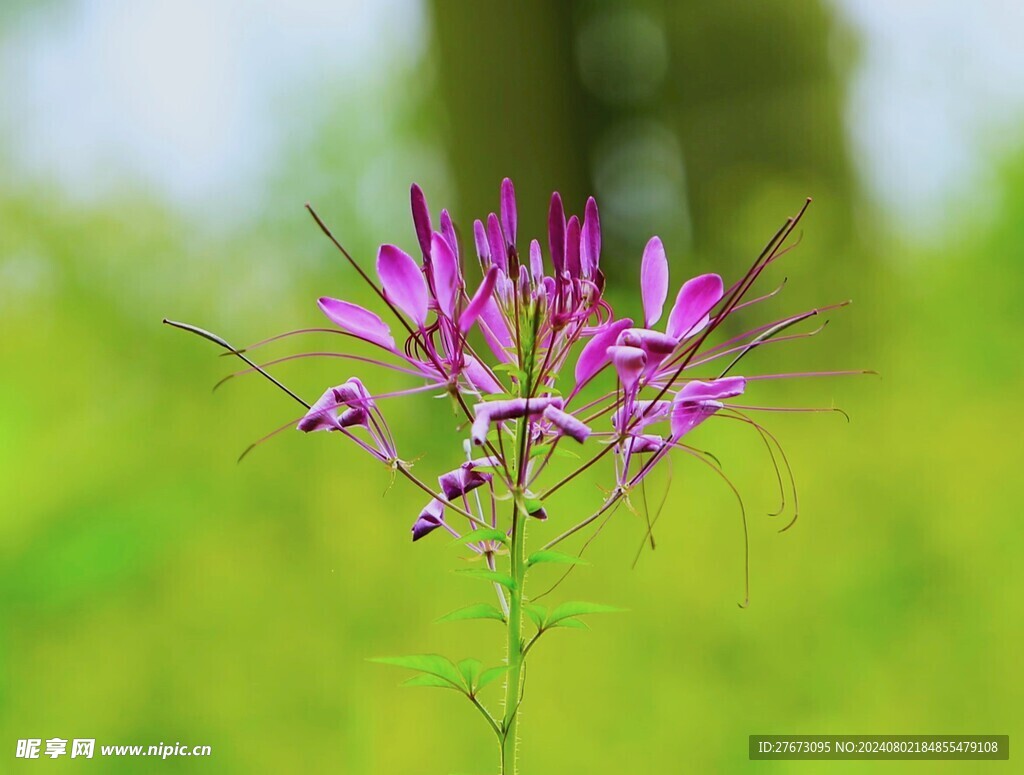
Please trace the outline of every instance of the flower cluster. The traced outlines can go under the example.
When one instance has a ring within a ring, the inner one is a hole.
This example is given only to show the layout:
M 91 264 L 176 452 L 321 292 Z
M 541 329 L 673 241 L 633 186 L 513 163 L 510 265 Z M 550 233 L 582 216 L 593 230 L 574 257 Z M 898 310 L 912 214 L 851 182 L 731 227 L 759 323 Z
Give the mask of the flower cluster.
M 603 297 L 604 276 L 601 270 L 601 228 L 596 200 L 588 198 L 582 217 L 566 215 L 559 193 L 552 194 L 548 215 L 547 253 L 535 238 L 522 256 L 517 241 L 517 205 L 512 181 L 503 180 L 499 211 L 473 223 L 473 246 L 480 279 L 471 281 L 455 226 L 447 210 L 441 210 L 436 231 L 423 191 L 414 184 L 411 190 L 412 220 L 422 259 L 417 260 L 393 244 L 381 245 L 376 256 L 377 282 L 356 266 L 405 332 L 399 347 L 391 328 L 378 314 L 348 301 L 327 297 L 319 299 L 320 309 L 339 330 L 379 349 L 387 359 L 365 359 L 415 377 L 423 384 L 388 396 L 439 390 L 451 395 L 469 425 L 469 441 L 483 452 L 439 477 L 436 489 L 415 478 L 399 456 L 390 430 L 373 397 L 356 377 L 326 391 L 297 424 L 301 431 L 333 430 L 351 438 L 365 451 L 414 480 L 432 496 L 411 527 L 414 541 L 441 527 L 458 536 L 450 518 L 461 515 L 474 527 L 498 527 L 496 500 L 509 492 L 521 499 L 529 515 L 543 519 L 548 515 L 535 486 L 563 437 L 581 444 L 593 438 L 601 447 L 582 469 L 608 454 L 615 458 L 615 485 L 608 502 L 629 494 L 672 449 L 687 449 L 684 439 L 699 424 L 729 405 L 724 402 L 745 393 L 746 378 L 726 375 L 740 357 L 777 336 L 784 329 L 820 311 L 812 310 L 752 329 L 712 348 L 703 348 L 708 337 L 734 310 L 762 299 L 743 300 L 758 276 L 778 255 L 799 216 L 788 221 L 743 278 L 727 290 L 719 274 L 703 274 L 681 284 L 661 330 L 669 289 L 669 266 L 662 240 L 654 236 L 646 245 L 639 268 L 643 324 L 617 317 Z M 580 391 L 610 366 L 616 378 L 614 390 L 584 404 Z M 716 363 L 730 355 L 734 360 L 716 376 L 691 377 L 691 369 Z M 735 407 L 733 416 L 761 428 Z M 561 487 L 571 476 L 547 489 L 546 495 Z M 571 372 L 572 385 L 558 379 Z

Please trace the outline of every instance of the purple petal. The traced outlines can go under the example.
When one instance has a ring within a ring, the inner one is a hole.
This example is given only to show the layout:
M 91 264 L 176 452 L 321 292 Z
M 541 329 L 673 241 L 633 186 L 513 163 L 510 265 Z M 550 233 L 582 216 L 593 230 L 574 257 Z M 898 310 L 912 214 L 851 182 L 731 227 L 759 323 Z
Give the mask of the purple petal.
M 591 429 L 585 424 L 574 416 L 552 406 L 548 406 L 543 413 L 543 417 L 560 429 L 565 435 L 569 436 L 578 442 L 582 444 L 591 433 Z
M 600 223 L 597 205 L 594 197 L 589 197 L 586 204 L 581 243 L 581 263 L 584 276 L 589 277 L 599 266 L 601 246 L 601 236 Z
M 529 412 L 531 417 L 541 414 L 549 407 L 561 409 L 564 403 L 560 397 L 549 396 L 532 398 L 528 400 L 523 398 L 499 400 L 481 403 L 474 405 L 474 419 L 471 430 L 471 438 L 475 444 L 483 444 L 491 423 L 523 417 Z
M 503 392 L 503 388 L 497 381 L 488 369 L 487 369 L 476 359 L 471 356 L 464 356 L 465 362 L 463 373 L 474 388 L 484 393 L 499 393 Z
M 652 434 L 641 434 L 643 435 L 631 436 L 626 443 L 626 448 L 633 454 L 656 452 L 664 445 L 664 440 L 661 436 Z
M 446 209 L 441 211 L 440 220 L 440 229 L 441 233 L 447 241 L 458 263 L 460 256 L 458 237 L 450 215 Z
M 490 482 L 493 478 L 491 474 L 475 470 L 475 465 L 472 461 L 468 461 L 452 471 L 442 474 L 438 479 L 439 485 L 447 500 L 451 501 L 481 486 Z
M 579 278 L 581 274 L 580 239 L 580 223 L 578 217 L 574 215 L 569 220 L 566 228 L 565 237 L 565 267 L 569 274 L 573 278 Z
M 443 524 L 444 508 L 444 503 L 434 498 L 421 512 L 418 518 L 412 528 L 412 533 L 413 541 L 416 541 L 428 534 Z
M 668 295 L 669 269 L 663 245 L 659 237 L 651 237 L 644 250 L 641 267 L 641 289 L 645 318 L 645 327 L 649 327 L 658 322 L 663 312 L 664 303 Z
M 608 348 L 614 344 L 620 332 L 632 326 L 633 321 L 627 317 L 610 323 L 600 330 L 590 339 L 581 352 L 575 368 L 575 378 L 577 390 L 587 382 L 610 362 Z
M 555 270 L 555 274 L 560 276 L 564 270 L 564 252 L 566 224 L 563 204 L 559 193 L 555 191 L 552 195 L 549 209 L 548 226 L 549 250 Z
M 474 233 L 474 240 L 477 254 L 483 264 L 490 260 L 491 255 L 486 235 L 485 229 L 481 221 L 478 219 L 474 221 L 473 229 Z
M 327 318 L 340 328 L 358 337 L 377 344 L 389 350 L 395 350 L 395 344 L 389 328 L 378 315 L 372 312 L 352 303 L 328 297 L 323 297 L 318 300 L 318 305 Z
M 608 348 L 608 353 L 624 388 L 628 391 L 634 386 L 646 367 L 647 361 L 647 355 L 642 349 L 635 347 L 615 345 Z
M 544 270 L 540 244 L 535 238 L 530 243 L 530 271 L 532 276 L 535 281 L 539 281 L 543 276 Z
M 461 276 L 457 260 L 447 240 L 440 234 L 434 232 L 430 246 L 434 281 L 434 289 L 439 307 L 451 318 L 454 314 L 454 307 L 459 291 L 461 280 Z
M 297 429 L 304 432 L 312 432 L 324 430 L 339 430 L 342 426 L 337 418 L 338 402 L 333 388 L 329 388 L 322 395 L 310 408 L 306 414 L 298 423 Z
M 491 257 L 495 264 L 499 266 L 502 270 L 507 272 L 507 251 L 498 218 L 493 212 L 488 217 L 486 227 L 486 235 Z
M 487 303 L 491 298 L 498 275 L 500 271 L 498 267 L 492 265 L 488 270 L 475 294 L 459 319 L 459 327 L 462 334 L 467 333 L 480 315 Z
M 710 320 L 709 314 L 712 309 L 722 298 L 724 289 L 721 277 L 716 274 L 705 274 L 689 280 L 681 287 L 670 315 L 666 331 L 671 336 L 681 339 L 694 335 L 707 326 Z
M 479 325 L 486 341 L 497 358 L 504 362 L 508 362 L 512 359 L 506 349 L 512 347 L 512 338 L 507 324 L 493 295 L 485 299 L 479 317 Z M 500 284 L 505 277 L 499 268 L 495 284 Z
M 510 246 L 514 246 L 516 242 L 517 222 L 517 212 L 515 194 L 513 183 L 509 178 L 505 178 L 501 185 L 501 196 L 500 200 L 501 222 L 504 229 L 504 234 Z
M 429 211 L 425 197 L 420 187 L 414 183 L 411 187 L 411 206 L 413 220 L 418 241 L 425 259 L 429 258 L 432 228 Z
M 671 418 L 672 437 L 677 440 L 688 433 L 724 406 L 718 401 L 704 401 L 693 403 L 677 403 L 673 408 Z
M 728 377 L 708 382 L 696 381 L 691 381 L 678 391 L 676 401 L 684 401 L 717 400 L 734 397 L 740 395 L 745 391 L 746 378 L 738 377 Z
M 612 425 L 617 430 L 624 430 L 628 427 L 634 433 L 640 431 L 649 425 L 664 419 L 668 417 L 672 404 L 670 400 L 662 399 L 656 402 L 649 400 L 641 400 L 633 402 L 627 417 L 627 406 L 622 406 L 613 414 Z M 636 422 L 630 426 L 628 422 L 632 418 L 637 418 Z
M 413 258 L 394 245 L 382 245 L 379 250 L 377 260 L 377 271 L 387 297 L 421 327 L 426 324 L 428 299 L 427 288 L 421 270 Z M 430 247 L 429 236 L 426 244 L 428 252 Z
M 672 353 L 678 344 L 678 340 L 656 331 L 640 328 L 627 328 L 621 332 L 615 343 L 622 345 L 639 347 L 650 355 L 652 354 L 663 357 Z

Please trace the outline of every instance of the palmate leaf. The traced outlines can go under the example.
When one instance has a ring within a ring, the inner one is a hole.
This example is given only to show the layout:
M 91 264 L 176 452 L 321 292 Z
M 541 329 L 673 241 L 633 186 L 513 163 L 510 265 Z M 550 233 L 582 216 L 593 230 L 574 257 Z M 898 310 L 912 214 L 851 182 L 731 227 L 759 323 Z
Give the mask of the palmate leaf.
M 589 564 L 580 557 L 550 550 L 543 550 L 535 552 L 529 556 L 526 562 L 528 567 L 543 563 L 576 564 Z
M 567 602 L 559 605 L 552 611 L 547 621 L 547 627 L 563 621 L 578 616 L 590 614 L 619 612 L 623 610 L 615 607 L 602 604 L 583 602 Z
M 469 569 L 460 569 L 455 572 L 460 574 L 497 583 L 511 590 L 515 590 L 517 586 L 516 582 L 510 575 L 484 568 L 471 568 Z
M 479 691 L 492 682 L 504 674 L 508 669 L 508 665 L 502 665 L 484 670 L 478 677 L 476 682 L 475 691 Z
M 586 623 L 579 619 L 569 617 L 548 625 L 547 629 L 562 628 L 560 627 L 589 630 L 590 628 Z
M 462 620 L 483 619 L 494 619 L 503 622 L 507 621 L 504 614 L 498 607 L 492 604 L 482 603 L 469 606 L 455 610 L 443 616 L 435 621 L 439 622 L 458 621 Z
M 529 604 L 524 607 L 524 611 L 538 629 L 543 629 L 548 614 L 547 609 L 543 606 L 535 604 Z
M 455 685 L 445 679 L 429 674 L 419 674 L 403 682 L 401 686 L 418 687 L 429 687 L 455 690 L 460 692 L 464 691 L 463 687 Z
M 461 672 L 452 661 L 443 656 L 434 654 L 394 657 L 383 657 L 373 658 L 369 661 L 407 668 L 447 682 L 461 691 L 466 691 Z M 424 683 L 415 685 L 438 685 L 433 683 L 428 684 Z
M 462 659 L 458 664 L 458 668 L 467 686 L 471 692 L 474 691 L 475 682 L 480 673 L 482 666 L 480 660 L 473 658 Z
M 509 537 L 504 531 L 493 528 L 480 528 L 470 532 L 453 541 L 451 545 L 464 545 L 470 543 L 485 541 L 497 541 L 506 545 L 509 543 Z

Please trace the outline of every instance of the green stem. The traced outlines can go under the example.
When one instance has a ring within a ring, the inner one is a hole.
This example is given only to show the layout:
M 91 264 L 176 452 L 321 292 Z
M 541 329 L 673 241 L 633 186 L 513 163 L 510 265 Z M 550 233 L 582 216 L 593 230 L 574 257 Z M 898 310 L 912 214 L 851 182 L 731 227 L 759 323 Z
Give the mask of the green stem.
M 504 704 L 503 735 L 501 746 L 501 775 L 513 775 L 517 772 L 516 755 L 518 716 L 520 697 L 521 678 L 524 656 L 522 647 L 523 585 L 525 572 L 524 549 L 525 516 L 516 503 L 513 514 L 513 527 L 511 543 L 511 574 L 516 583 L 510 594 L 507 627 L 507 656 L 509 668 L 507 673 Z

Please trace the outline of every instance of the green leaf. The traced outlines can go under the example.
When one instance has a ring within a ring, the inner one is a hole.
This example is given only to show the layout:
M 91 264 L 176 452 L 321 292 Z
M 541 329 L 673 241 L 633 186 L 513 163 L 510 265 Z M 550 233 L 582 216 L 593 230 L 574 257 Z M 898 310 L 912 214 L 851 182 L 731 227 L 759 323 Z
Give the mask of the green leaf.
M 395 657 L 384 657 L 374 658 L 369 660 L 377 663 L 393 665 L 418 671 L 452 683 L 458 688 L 462 689 L 462 676 L 459 670 L 448 658 L 435 654 Z
M 517 586 L 516 582 L 510 575 L 484 568 L 459 569 L 456 572 L 464 575 L 482 579 L 497 583 L 511 590 L 515 590 Z
M 463 545 L 483 541 L 498 541 L 503 544 L 507 545 L 509 541 L 507 534 L 501 530 L 493 528 L 479 528 L 468 533 L 453 541 L 451 545 Z
M 476 683 L 475 691 L 479 691 L 492 682 L 504 674 L 508 669 L 508 665 L 493 667 L 483 671 L 479 676 Z
M 466 686 L 472 691 L 474 690 L 474 684 L 481 671 L 482 664 L 479 659 L 470 658 L 461 660 L 458 664 L 458 668 L 465 681 Z
M 456 690 L 462 692 L 463 690 L 461 686 L 454 685 L 445 679 L 429 674 L 419 674 L 403 682 L 402 686 L 419 687 L 430 687 Z
M 551 629 L 563 627 L 588 630 L 591 628 L 584 622 L 575 618 L 567 618 L 550 625 L 547 629 Z
M 618 612 L 624 610 L 615 607 L 602 604 L 583 602 L 567 602 L 557 606 L 551 614 L 548 620 L 548 627 L 571 617 L 590 614 Z
M 541 563 L 578 564 L 590 564 L 579 557 L 550 550 L 541 550 L 530 555 L 526 562 L 528 567 Z
M 555 447 L 552 456 L 565 458 L 580 459 L 580 455 L 572 450 L 567 448 L 563 445 Z M 552 442 L 547 443 L 531 447 L 530 456 L 532 458 L 548 454 L 551 450 Z
M 442 622 L 478 619 L 496 619 L 505 623 L 506 619 L 502 611 L 497 607 L 491 604 L 483 603 L 469 606 L 455 610 L 443 616 L 435 621 Z
M 524 610 L 527 615 L 533 622 L 538 629 L 542 629 L 547 618 L 548 613 L 546 608 L 543 606 L 535 604 L 529 604 L 524 606 Z

